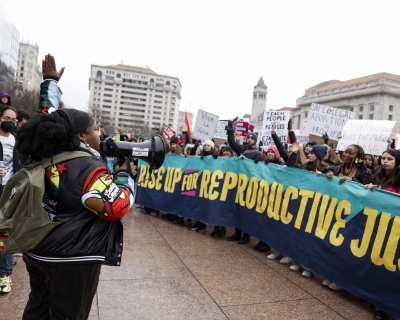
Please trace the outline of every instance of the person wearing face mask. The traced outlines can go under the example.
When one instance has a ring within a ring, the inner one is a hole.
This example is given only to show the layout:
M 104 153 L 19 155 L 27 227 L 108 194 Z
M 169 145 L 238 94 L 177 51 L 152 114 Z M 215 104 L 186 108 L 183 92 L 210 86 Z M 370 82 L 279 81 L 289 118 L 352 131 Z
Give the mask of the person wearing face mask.
M 20 156 L 15 146 L 16 142 L 15 129 L 17 123 L 16 116 L 16 110 L 7 104 L 0 105 L 0 160 L 2 164 L 2 168 L 0 168 L 0 176 L 1 180 L 0 191 L 0 196 L 4 187 L 9 178 L 22 167 Z M 13 270 L 13 254 L 6 255 L 0 254 L 0 293 L 7 293 L 11 291 L 12 282 L 11 277 Z M 0 100 L 4 102 L 5 98 Z
M 261 152 L 259 150 L 258 145 L 256 145 L 259 136 L 255 133 L 249 133 L 246 138 L 246 144 L 242 145 L 235 141 L 234 132 L 232 125 L 232 121 L 228 121 L 228 125 L 226 128 L 228 139 L 228 144 L 238 156 L 250 159 L 257 161 L 263 161 L 264 159 Z M 246 244 L 250 242 L 250 235 L 241 231 L 239 228 L 235 228 L 235 233 L 227 238 L 228 241 L 238 241 L 238 244 Z

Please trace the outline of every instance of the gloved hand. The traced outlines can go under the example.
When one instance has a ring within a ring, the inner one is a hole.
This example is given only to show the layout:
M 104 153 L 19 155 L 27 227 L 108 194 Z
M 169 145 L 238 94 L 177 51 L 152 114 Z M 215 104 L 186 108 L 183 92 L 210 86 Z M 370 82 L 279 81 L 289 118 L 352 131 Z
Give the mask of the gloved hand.
M 217 160 L 218 156 L 217 154 L 213 154 L 212 156 L 215 160 L 216 158 Z
M 323 139 L 324 137 L 324 143 L 327 144 L 328 144 L 329 140 L 329 137 L 327 133 L 324 133 L 322 136 Z
M 293 118 L 289 119 L 288 124 L 288 130 L 292 130 L 292 119 Z
M 267 159 L 264 160 L 265 165 L 268 165 L 269 164 L 269 160 Z
M 225 130 L 232 130 L 233 128 L 233 121 L 229 120 L 228 119 L 228 124 L 229 125 L 225 126 Z

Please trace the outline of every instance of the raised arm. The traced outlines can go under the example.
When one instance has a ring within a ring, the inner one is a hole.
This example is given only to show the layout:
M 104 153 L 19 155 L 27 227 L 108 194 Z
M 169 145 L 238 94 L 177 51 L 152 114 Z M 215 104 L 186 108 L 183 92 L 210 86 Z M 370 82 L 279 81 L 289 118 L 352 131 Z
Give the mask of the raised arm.
M 288 161 L 289 155 L 286 149 L 280 140 L 279 136 L 276 133 L 276 123 L 274 122 L 271 129 L 271 135 L 278 150 L 282 159 L 286 162 Z

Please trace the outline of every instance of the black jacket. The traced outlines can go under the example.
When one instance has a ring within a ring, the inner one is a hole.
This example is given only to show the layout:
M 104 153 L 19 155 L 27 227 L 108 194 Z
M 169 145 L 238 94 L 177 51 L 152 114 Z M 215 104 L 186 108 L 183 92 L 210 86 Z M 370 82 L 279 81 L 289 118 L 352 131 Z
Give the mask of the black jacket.
M 256 145 L 249 147 L 246 145 L 242 145 L 236 142 L 234 138 L 233 129 L 228 129 L 227 131 L 228 139 L 228 143 L 229 145 L 237 155 L 237 156 L 241 156 L 242 154 L 245 158 L 252 159 L 258 161 L 263 161 L 264 159 L 261 152 L 258 150 L 258 146 Z
M 22 161 L 21 159 L 22 157 L 16 148 L 14 146 L 13 153 L 13 173 L 15 173 L 21 169 L 22 167 Z M 4 157 L 3 152 L 3 147 L 1 143 L 0 144 L 0 161 L 3 161 Z M 16 134 L 13 132 L 10 133 L 15 137 L 16 140 Z

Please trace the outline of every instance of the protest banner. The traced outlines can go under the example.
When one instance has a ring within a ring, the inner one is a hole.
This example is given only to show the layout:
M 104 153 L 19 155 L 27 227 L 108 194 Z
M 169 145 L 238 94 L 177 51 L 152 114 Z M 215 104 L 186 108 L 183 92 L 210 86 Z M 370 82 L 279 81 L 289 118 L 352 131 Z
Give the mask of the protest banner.
M 396 121 L 382 120 L 348 120 L 341 133 L 342 137 L 338 143 L 337 150 L 344 151 L 349 144 L 356 144 L 361 146 L 367 154 L 380 155 L 387 149 L 387 141 L 392 131 Z
M 226 120 L 219 120 L 217 123 L 217 125 L 214 134 L 214 139 L 225 140 L 226 142 L 227 138 L 227 134 L 225 128 L 228 125 L 228 121 Z
M 288 123 L 290 116 L 290 111 L 264 111 L 263 122 L 261 134 L 262 135 L 261 139 L 263 147 L 267 147 L 275 144 L 272 138 L 271 133 L 271 128 L 274 122 L 276 124 L 276 133 L 281 140 L 282 144 L 287 143 L 288 129 Z
M 163 132 L 167 139 L 169 140 L 174 136 L 176 135 L 176 132 L 173 130 L 167 125 L 164 126 L 164 130 Z
M 346 182 L 340 185 L 337 176 L 330 180 L 323 175 L 318 176 L 312 172 L 272 164 L 266 165 L 262 162 L 255 163 L 251 159 L 199 157 L 176 157 L 167 155 L 162 167 L 149 177 L 147 164 L 141 161 L 138 165 L 138 184 L 136 200 L 137 204 L 211 224 L 238 228 L 254 237 L 263 241 L 305 267 L 330 280 L 342 288 L 371 303 L 395 317 L 400 318 L 400 305 L 398 301 L 400 294 L 400 251 L 399 247 L 400 227 L 400 195 L 380 190 L 372 191 L 355 182 Z
M 312 102 L 308 116 L 307 121 L 305 124 L 305 131 L 309 134 L 320 136 L 327 133 L 331 140 L 338 140 L 337 136 L 342 130 L 347 121 L 354 118 L 355 113 L 344 109 L 334 108 L 329 106 L 313 103 Z
M 205 140 L 212 139 L 217 125 L 219 116 L 206 112 L 202 110 L 198 110 L 198 112 L 194 128 L 192 135 L 193 138 L 204 141 Z

